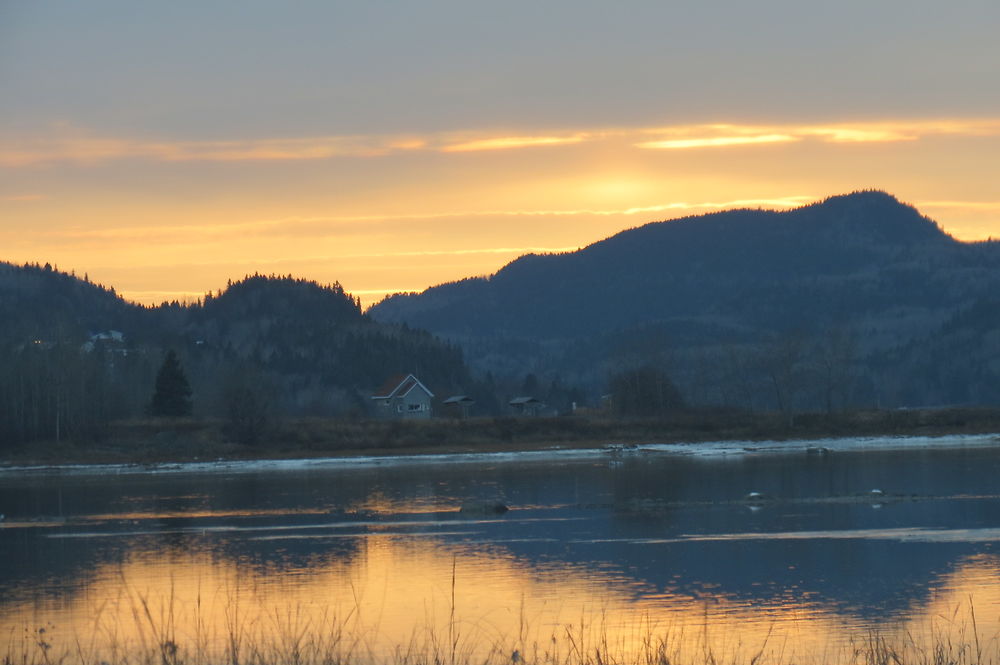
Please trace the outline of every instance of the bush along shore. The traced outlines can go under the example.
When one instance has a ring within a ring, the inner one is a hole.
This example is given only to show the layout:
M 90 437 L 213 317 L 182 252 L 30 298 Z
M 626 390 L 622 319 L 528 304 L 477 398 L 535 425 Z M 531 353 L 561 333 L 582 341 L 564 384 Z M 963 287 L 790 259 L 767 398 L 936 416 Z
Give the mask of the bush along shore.
M 935 436 L 1000 432 L 1000 408 L 951 408 L 939 409 L 846 412 L 835 414 L 756 414 L 717 410 L 689 410 L 658 419 L 620 419 L 591 416 L 474 418 L 465 420 L 433 419 L 422 421 L 392 421 L 321 418 L 287 419 L 270 423 L 252 444 L 242 443 L 225 420 L 193 417 L 132 419 L 113 422 L 99 439 L 36 442 L 0 451 L 0 465 L 19 465 L 35 463 L 145 463 L 190 461 L 212 459 L 281 459 L 331 456 L 514 451 L 553 448 L 587 448 L 618 444 L 660 444 L 736 440 L 748 441 L 838 438 L 873 436 Z

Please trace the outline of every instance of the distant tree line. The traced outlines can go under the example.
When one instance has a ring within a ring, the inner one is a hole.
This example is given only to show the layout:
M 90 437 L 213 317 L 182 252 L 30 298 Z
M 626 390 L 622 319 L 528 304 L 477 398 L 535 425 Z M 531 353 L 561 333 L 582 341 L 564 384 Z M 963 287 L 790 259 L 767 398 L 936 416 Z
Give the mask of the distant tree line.
M 827 316 L 809 321 L 809 326 L 735 329 L 712 320 L 688 319 L 625 327 L 601 335 L 554 341 L 524 338 L 466 339 L 464 348 L 407 325 L 374 321 L 339 284 L 322 285 L 288 276 L 252 275 L 196 302 L 143 307 L 125 302 L 110 289 L 42 265 L 16 266 L 0 263 L 0 448 L 41 440 L 100 440 L 113 420 L 124 418 L 206 416 L 223 419 L 232 440 L 256 445 L 284 418 L 304 416 L 368 417 L 371 392 L 390 375 L 413 372 L 436 393 L 438 404 L 449 395 L 464 394 L 474 399 L 476 416 L 509 415 L 509 400 L 528 395 L 546 404 L 543 414 L 570 414 L 578 407 L 610 417 L 664 418 L 680 409 L 723 407 L 752 412 L 834 412 L 850 408 L 1000 402 L 1000 300 L 986 295 L 941 314 L 926 337 L 900 336 L 923 311 L 900 309 L 894 319 L 882 314 L 877 326 Z
M 0 354 L 0 428 L 0 443 L 10 445 L 40 439 L 59 441 L 100 439 L 109 421 L 128 414 L 128 400 L 125 382 L 116 380 L 103 357 L 81 353 L 78 345 L 33 343 Z
M 287 276 L 252 275 L 194 303 L 167 302 L 157 307 L 142 307 L 125 302 L 113 291 L 46 266 L 0 264 L 0 447 L 40 440 L 99 439 L 114 418 L 204 416 L 226 418 L 231 438 L 254 444 L 280 417 L 302 415 L 364 417 L 368 412 L 371 392 L 389 376 L 411 371 L 443 393 L 465 393 L 488 405 L 486 383 L 471 377 L 459 349 L 417 329 L 374 322 L 362 313 L 359 302 L 338 284 L 324 285 Z

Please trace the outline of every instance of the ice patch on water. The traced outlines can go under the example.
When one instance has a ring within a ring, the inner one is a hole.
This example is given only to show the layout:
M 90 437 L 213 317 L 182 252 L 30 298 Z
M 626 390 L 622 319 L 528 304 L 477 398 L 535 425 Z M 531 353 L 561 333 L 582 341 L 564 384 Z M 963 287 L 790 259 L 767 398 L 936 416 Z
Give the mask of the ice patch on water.
M 469 464 L 497 464 L 609 459 L 614 453 L 604 448 L 567 449 L 552 448 L 531 451 L 340 457 L 270 460 L 226 460 L 154 464 L 79 464 L 0 467 L 0 475 L 55 474 L 96 475 L 198 473 L 227 474 L 273 472 L 298 472 L 314 470 L 349 470 L 379 467 Z M 635 449 L 636 454 L 682 455 L 708 458 L 756 454 L 805 453 L 807 449 L 823 448 L 830 452 L 988 447 L 1000 447 L 1000 436 L 993 434 L 920 436 L 883 436 L 843 438 L 753 441 L 748 440 L 687 443 L 639 444 Z
M 429 533 L 420 529 L 450 527 L 473 527 L 500 523 L 515 524 L 525 524 L 579 521 L 585 519 L 576 517 L 532 518 L 462 519 L 456 511 L 454 519 L 372 521 L 372 520 L 318 522 L 288 525 L 269 524 L 263 525 L 196 525 L 173 528 L 163 528 L 93 531 L 76 531 L 45 534 L 48 539 L 79 539 L 129 537 L 170 534 L 196 534 L 265 533 L 284 533 L 310 531 L 323 531 L 323 537 L 358 537 L 383 533 L 382 529 L 394 529 L 401 533 L 421 535 Z M 341 535 L 334 532 L 352 531 Z M 286 536 L 270 536 L 277 539 Z M 404 529 L 413 529 L 413 531 L 401 531 Z M 65 526 L 64 522 L 57 526 Z M 266 538 L 261 536 L 254 539 Z
M 367 456 L 266 460 L 218 460 L 214 461 L 152 464 L 85 464 L 14 466 L 0 467 L 0 475 L 59 474 L 99 475 L 194 473 L 226 474 L 295 471 L 353 469 L 389 466 L 420 465 L 435 465 L 490 462 L 497 463 L 602 458 L 606 453 L 599 449 L 552 449 L 548 450 L 517 452 L 425 454 L 386 456 Z
M 397 532 L 371 532 L 348 534 L 290 534 L 259 536 L 249 538 L 246 540 L 263 542 L 270 541 L 303 540 L 335 540 L 354 539 L 359 540 L 392 538 L 411 539 L 463 536 L 478 532 L 450 531 L 406 532 Z
M 754 532 L 719 534 L 685 534 L 672 538 L 592 539 L 583 539 L 569 541 L 575 544 L 597 544 L 620 543 L 638 545 L 653 545 L 691 543 L 778 540 L 830 540 L 834 539 L 883 540 L 902 542 L 937 543 L 983 543 L 1000 541 L 1000 528 L 951 529 L 918 527 L 828 530 L 779 532 Z

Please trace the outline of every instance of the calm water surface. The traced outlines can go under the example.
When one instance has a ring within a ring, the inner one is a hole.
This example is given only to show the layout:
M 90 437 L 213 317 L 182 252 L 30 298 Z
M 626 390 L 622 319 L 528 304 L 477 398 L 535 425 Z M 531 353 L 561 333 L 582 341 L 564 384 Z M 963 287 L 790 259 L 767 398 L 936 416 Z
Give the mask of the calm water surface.
M 0 654 L 34 649 L 40 641 L 59 649 L 96 654 L 170 642 L 207 653 L 232 647 L 234 635 L 245 650 L 303 639 L 327 639 L 357 659 L 432 652 L 471 654 L 490 649 L 525 657 L 605 647 L 627 659 L 659 639 L 678 654 L 710 650 L 720 658 L 764 652 L 776 660 L 836 660 L 873 631 L 918 641 L 946 634 L 969 637 L 972 619 L 986 644 L 1000 631 L 1000 447 L 896 452 L 768 453 L 705 459 L 650 453 L 557 461 L 490 461 L 256 472 L 76 475 L 0 475 L 0 626 Z M 459 512 L 463 502 L 498 500 L 512 507 L 505 515 Z M 748 503 L 747 492 L 761 492 L 771 499 Z

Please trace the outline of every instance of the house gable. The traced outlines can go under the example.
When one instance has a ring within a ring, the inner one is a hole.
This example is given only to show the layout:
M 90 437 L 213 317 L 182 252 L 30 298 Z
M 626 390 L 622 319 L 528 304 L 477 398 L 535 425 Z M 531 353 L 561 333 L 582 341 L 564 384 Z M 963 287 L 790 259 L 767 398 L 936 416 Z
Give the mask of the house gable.
M 428 397 L 433 398 L 434 394 L 412 374 L 391 376 L 376 393 L 372 395 L 372 399 L 391 399 L 394 397 L 403 397 L 410 393 L 413 389 L 419 387 Z
M 383 418 L 428 418 L 431 414 L 431 400 L 435 395 L 412 374 L 391 376 L 371 398 L 378 406 L 378 417 Z

